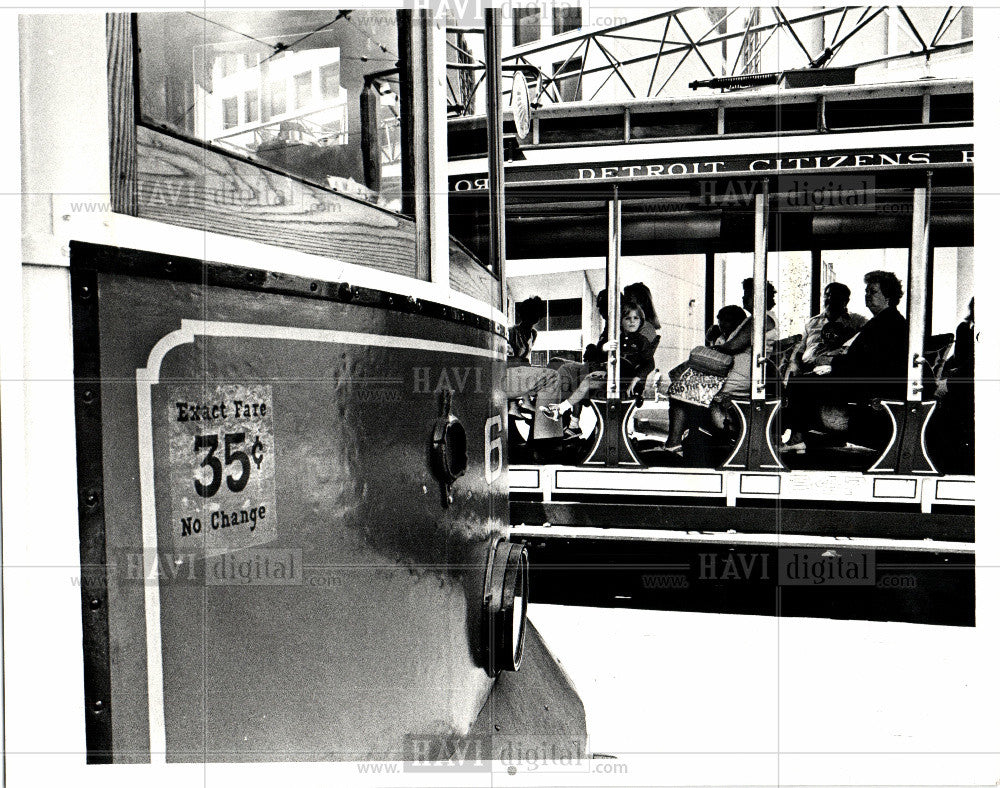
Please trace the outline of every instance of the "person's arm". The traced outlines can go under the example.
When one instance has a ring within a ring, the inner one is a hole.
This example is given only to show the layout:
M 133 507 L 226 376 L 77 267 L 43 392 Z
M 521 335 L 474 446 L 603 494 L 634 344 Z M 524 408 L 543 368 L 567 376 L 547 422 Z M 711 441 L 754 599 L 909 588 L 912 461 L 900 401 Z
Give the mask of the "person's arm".
M 803 356 L 805 351 L 810 328 L 810 320 L 807 320 L 802 334 L 802 338 L 793 350 L 789 358 L 789 362 L 787 371 L 789 375 L 797 375 L 801 373 Z
M 751 345 L 751 340 L 752 336 L 751 331 L 753 322 L 752 318 L 744 321 L 734 335 L 720 345 L 715 346 L 715 349 L 730 355 L 736 355 L 748 349 Z
M 645 380 L 655 368 L 654 354 L 655 350 L 655 345 L 643 336 L 641 346 L 629 360 L 633 368 L 633 376 L 625 387 L 626 395 L 638 393 L 637 389 L 643 386 Z

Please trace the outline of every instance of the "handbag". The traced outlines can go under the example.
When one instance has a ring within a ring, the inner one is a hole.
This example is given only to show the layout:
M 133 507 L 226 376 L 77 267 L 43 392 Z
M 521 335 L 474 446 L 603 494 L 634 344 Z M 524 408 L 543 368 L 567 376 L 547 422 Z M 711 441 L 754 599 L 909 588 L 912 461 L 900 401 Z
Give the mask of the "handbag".
M 689 366 L 696 370 L 707 374 L 726 377 L 733 364 L 733 356 L 708 347 L 700 346 L 692 349 L 688 361 Z

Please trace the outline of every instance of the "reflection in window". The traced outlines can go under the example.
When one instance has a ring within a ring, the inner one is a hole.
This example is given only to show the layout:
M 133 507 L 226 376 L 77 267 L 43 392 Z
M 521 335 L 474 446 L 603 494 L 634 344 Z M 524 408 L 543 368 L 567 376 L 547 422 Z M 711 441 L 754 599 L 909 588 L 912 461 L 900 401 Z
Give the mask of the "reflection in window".
M 295 75 L 294 79 L 295 93 L 295 104 L 296 108 L 302 108 L 308 106 L 312 101 L 312 75 L 309 71 Z
M 340 91 L 340 67 L 339 63 L 332 63 L 322 66 L 319 71 L 321 97 L 325 100 L 335 99 L 339 97 Z
M 253 123 L 259 121 L 259 95 L 257 89 L 253 89 L 246 92 L 245 103 L 245 115 L 247 123 Z
M 238 125 L 238 101 L 236 97 L 230 97 L 223 100 L 222 106 L 223 122 L 223 127 L 228 129 Z
M 286 113 L 285 85 L 284 81 L 270 83 L 269 88 L 269 113 L 271 117 Z
M 205 13 L 138 13 L 139 75 L 141 121 L 261 162 L 287 173 L 400 210 L 401 151 L 400 90 L 396 11 L 367 9 L 350 11 L 220 11 Z

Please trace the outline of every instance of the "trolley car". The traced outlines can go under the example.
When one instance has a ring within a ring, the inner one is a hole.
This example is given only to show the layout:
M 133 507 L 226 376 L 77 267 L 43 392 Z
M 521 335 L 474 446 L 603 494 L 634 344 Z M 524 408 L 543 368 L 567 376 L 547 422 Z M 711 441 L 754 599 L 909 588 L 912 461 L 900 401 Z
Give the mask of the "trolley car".
M 506 323 L 497 269 L 450 238 L 444 202 L 444 23 L 423 12 L 371 10 L 38 15 L 21 17 L 26 390 L 25 500 L 45 503 L 47 533 L 5 523 L 6 554 L 27 568 L 74 567 L 75 580 L 46 598 L 47 626 L 7 647 L 8 667 L 77 653 L 84 670 L 57 670 L 40 686 L 7 686 L 7 774 L 38 774 L 37 741 L 95 763 L 359 760 L 443 761 L 470 747 L 487 760 L 510 736 L 565 735 L 586 749 L 581 701 L 526 619 L 527 551 L 510 540 L 502 388 Z M 35 573 L 8 574 L 4 585 L 8 626 L 38 615 Z M 497 674 L 519 668 L 531 675 L 495 684 Z M 448 375 L 463 384 L 422 385 Z
M 511 421 L 511 522 L 533 550 L 535 589 L 540 598 L 565 602 L 974 623 L 974 459 L 971 379 L 956 382 L 968 392 L 961 405 L 935 396 L 972 293 L 973 223 L 972 82 L 949 78 L 875 84 L 825 84 L 822 73 L 812 72 L 805 88 L 796 74 L 776 75 L 777 88 L 739 89 L 737 78 L 715 82 L 729 89 L 712 96 L 540 106 L 507 169 L 508 283 L 513 300 L 540 294 L 550 309 L 533 363 L 557 368 L 599 338 L 598 289 L 607 291 L 607 389 L 591 397 L 580 418 L 583 435 L 556 442 L 534 440 L 531 417 Z M 783 363 L 801 340 L 805 320 L 822 312 L 821 293 L 832 280 L 850 284 L 850 311 L 865 315 L 863 273 L 887 268 L 902 280 L 907 331 L 906 374 L 895 397 L 852 402 L 838 412 L 827 412 L 793 452 L 781 444 L 789 402 Z M 756 316 L 768 311 L 767 289 L 776 288 L 774 349 L 761 321 L 754 321 L 752 380 L 726 413 L 727 429 L 690 429 L 679 446 L 670 446 L 671 371 L 686 360 L 724 305 L 741 305 L 741 281 L 753 278 L 744 306 Z M 618 384 L 621 290 L 640 280 L 649 287 L 661 324 L 656 366 L 640 396 L 629 396 Z M 461 119 L 455 126 L 450 182 L 453 212 L 469 218 L 463 238 L 474 247 L 483 232 L 482 159 L 476 156 L 475 120 Z M 870 554 L 880 567 L 866 576 L 871 587 L 825 597 L 780 575 L 798 551 L 827 563 L 846 554 Z M 904 572 L 913 586 L 887 590 L 882 578 Z M 659 564 L 674 567 L 670 588 L 661 584 Z M 730 578 L 720 578 L 711 567 L 736 566 Z M 775 588 L 782 585 L 783 604 L 775 605 Z

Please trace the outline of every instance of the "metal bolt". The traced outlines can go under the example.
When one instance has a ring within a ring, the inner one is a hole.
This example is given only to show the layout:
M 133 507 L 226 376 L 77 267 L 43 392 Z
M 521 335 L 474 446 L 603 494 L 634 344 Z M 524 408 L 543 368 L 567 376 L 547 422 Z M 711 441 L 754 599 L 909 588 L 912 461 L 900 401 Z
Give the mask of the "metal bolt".
M 94 391 L 90 389 L 83 390 L 82 397 L 84 404 L 91 404 L 96 400 L 96 395 Z
M 100 714 L 104 709 L 104 702 L 100 699 L 94 700 L 93 707 L 92 707 L 95 714 Z
M 90 609 L 95 611 L 100 609 L 102 603 L 99 598 L 92 598 L 90 601 Z
M 84 500 L 85 504 L 89 507 L 93 507 L 98 503 L 99 497 L 96 491 L 90 490 L 85 493 Z

